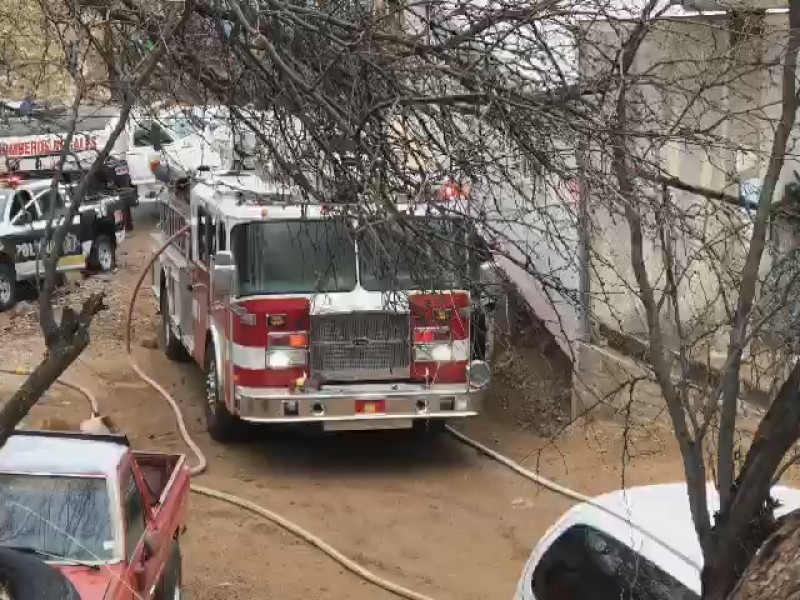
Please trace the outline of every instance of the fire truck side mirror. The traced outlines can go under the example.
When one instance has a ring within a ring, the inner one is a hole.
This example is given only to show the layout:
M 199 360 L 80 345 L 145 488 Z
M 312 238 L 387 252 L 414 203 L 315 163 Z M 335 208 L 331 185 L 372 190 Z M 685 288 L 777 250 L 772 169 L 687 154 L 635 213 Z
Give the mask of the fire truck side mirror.
M 231 295 L 235 293 L 235 265 L 232 253 L 229 251 L 220 251 L 213 255 L 211 266 L 211 280 L 212 292 L 215 297 L 221 297 Z

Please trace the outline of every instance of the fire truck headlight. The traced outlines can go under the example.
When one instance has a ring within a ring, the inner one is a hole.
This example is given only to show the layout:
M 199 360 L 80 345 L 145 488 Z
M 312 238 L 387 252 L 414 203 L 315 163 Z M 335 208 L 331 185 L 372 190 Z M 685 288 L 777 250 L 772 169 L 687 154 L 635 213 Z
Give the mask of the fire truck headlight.
M 420 362 L 449 362 L 453 360 L 453 352 L 450 343 L 443 343 L 441 344 L 423 344 L 415 346 L 415 361 Z
M 267 367 L 271 369 L 283 369 L 306 365 L 306 353 L 305 349 L 287 349 L 270 349 L 267 353 Z
M 434 361 L 439 362 L 447 362 L 452 360 L 453 356 L 452 350 L 449 344 L 441 344 L 433 346 L 431 353 L 431 357 Z

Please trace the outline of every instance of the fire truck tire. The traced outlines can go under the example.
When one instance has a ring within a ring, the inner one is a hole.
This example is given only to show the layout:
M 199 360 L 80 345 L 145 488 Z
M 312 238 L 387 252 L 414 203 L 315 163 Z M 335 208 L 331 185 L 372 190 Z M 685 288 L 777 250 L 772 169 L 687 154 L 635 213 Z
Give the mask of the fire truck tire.
M 88 265 L 92 270 L 104 272 L 113 271 L 116 267 L 116 247 L 113 239 L 106 234 L 100 234 L 93 240 L 88 260 Z
M 227 443 L 233 441 L 239 432 L 241 421 L 234 415 L 230 413 L 224 401 L 220 396 L 219 375 L 216 360 L 214 342 L 209 342 L 206 351 L 206 394 L 205 411 L 208 430 L 211 438 L 220 443 Z
M 175 335 L 169 323 L 169 315 L 167 291 L 163 287 L 161 291 L 160 310 L 160 331 L 159 340 L 167 358 L 174 361 L 182 361 L 186 360 L 187 356 L 186 352 L 181 342 Z
M 184 597 L 182 587 L 182 557 L 179 544 L 176 539 L 171 542 L 169 558 L 163 577 L 159 583 L 154 596 L 154 600 L 180 600 Z
M 15 600 L 81 600 L 78 592 L 69 580 L 59 571 L 33 556 L 7 549 L 0 549 L 0 584 L 5 586 L 9 597 Z
M 0 263 L 0 312 L 9 310 L 15 306 L 17 298 L 16 273 L 14 267 L 4 263 Z

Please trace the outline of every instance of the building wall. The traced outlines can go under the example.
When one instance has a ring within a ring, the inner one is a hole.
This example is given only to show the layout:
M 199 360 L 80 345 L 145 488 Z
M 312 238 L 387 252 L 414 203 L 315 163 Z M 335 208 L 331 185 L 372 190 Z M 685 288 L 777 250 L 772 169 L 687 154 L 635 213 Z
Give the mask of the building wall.
M 772 140 L 771 129 L 780 113 L 779 68 L 763 66 L 780 56 L 786 28 L 786 16 L 778 13 L 766 16 L 764 37 L 754 35 L 752 24 L 738 25 L 749 32 L 741 46 L 731 51 L 728 16 L 682 18 L 665 22 L 646 39 L 633 70 L 671 84 L 637 90 L 643 97 L 639 126 L 659 128 L 681 115 L 681 123 L 693 132 L 722 123 L 715 131 L 720 139 L 690 146 L 670 141 L 655 143 L 645 136 L 634 151 L 689 184 L 738 195 L 740 182 L 763 178 Z M 727 310 L 737 298 L 729 293 L 736 288 L 750 233 L 748 212 L 681 191 L 669 191 L 680 214 L 680 227 L 671 227 L 672 254 L 687 271 L 679 284 L 679 312 L 684 328 L 699 335 L 701 331 L 711 332 L 702 349 L 722 353 L 728 338 L 728 330 L 717 325 L 726 321 Z M 596 192 L 592 199 L 592 308 L 595 318 L 612 327 L 645 336 L 646 323 L 631 265 L 630 232 L 618 204 Z M 654 213 L 646 211 L 644 261 L 656 290 L 664 288 L 664 256 Z M 582 72 L 590 77 L 600 63 L 597 58 L 600 46 L 608 53 L 618 47 L 622 32 L 599 28 L 592 32 L 582 54 Z M 677 345 L 674 311 L 664 309 L 662 316 L 667 332 L 667 341 Z M 645 205 L 655 206 L 662 191 L 655 184 L 639 190 Z M 776 198 L 797 167 L 797 160 L 790 160 L 784 169 Z M 762 264 L 762 272 L 768 271 L 770 262 L 767 256 Z M 598 169 L 607 171 L 608 165 L 594 163 Z

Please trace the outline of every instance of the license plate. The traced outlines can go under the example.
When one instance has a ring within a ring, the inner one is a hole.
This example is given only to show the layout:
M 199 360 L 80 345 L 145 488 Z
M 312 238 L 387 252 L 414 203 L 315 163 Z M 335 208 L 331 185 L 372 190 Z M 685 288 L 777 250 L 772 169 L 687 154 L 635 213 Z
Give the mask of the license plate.
M 355 400 L 355 410 L 357 414 L 371 415 L 372 414 L 385 414 L 385 400 Z

